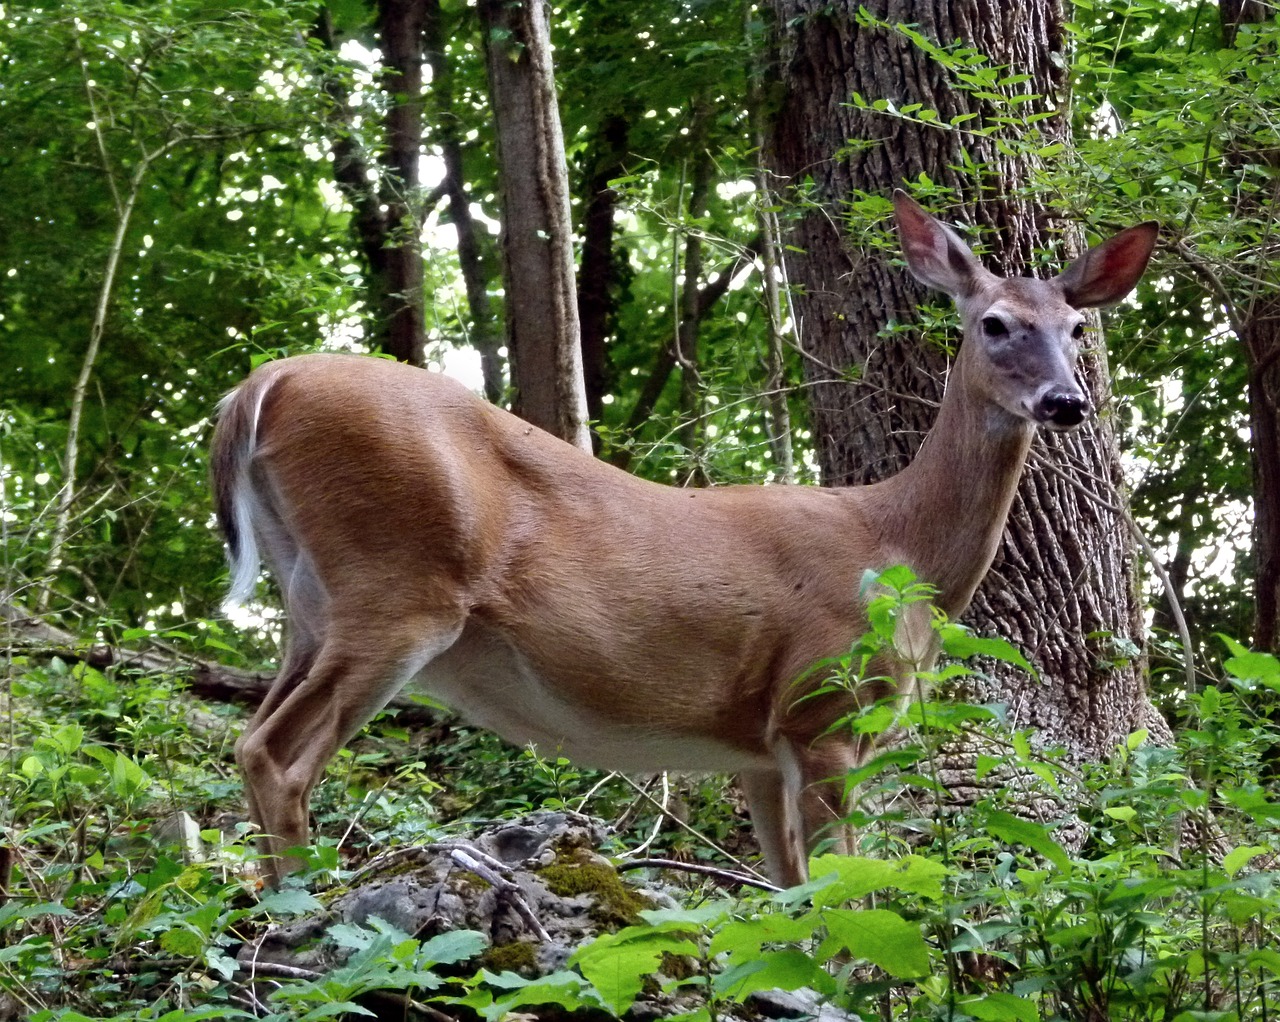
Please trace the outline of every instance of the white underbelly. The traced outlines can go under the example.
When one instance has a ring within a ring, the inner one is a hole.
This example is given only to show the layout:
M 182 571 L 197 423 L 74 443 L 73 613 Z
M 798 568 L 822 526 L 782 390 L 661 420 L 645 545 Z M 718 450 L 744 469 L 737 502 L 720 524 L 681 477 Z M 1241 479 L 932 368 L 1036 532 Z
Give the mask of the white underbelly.
M 561 754 L 579 764 L 604 769 L 641 773 L 671 770 L 726 772 L 765 768 L 773 764 L 765 748 L 750 752 L 708 736 L 685 732 L 656 713 L 649 720 L 617 719 L 599 710 L 574 705 L 533 669 L 524 656 L 494 630 L 470 623 L 456 644 L 416 673 L 411 683 L 474 723 L 517 745 L 535 744 L 544 754 Z M 661 690 L 654 692 L 654 708 L 661 706 Z

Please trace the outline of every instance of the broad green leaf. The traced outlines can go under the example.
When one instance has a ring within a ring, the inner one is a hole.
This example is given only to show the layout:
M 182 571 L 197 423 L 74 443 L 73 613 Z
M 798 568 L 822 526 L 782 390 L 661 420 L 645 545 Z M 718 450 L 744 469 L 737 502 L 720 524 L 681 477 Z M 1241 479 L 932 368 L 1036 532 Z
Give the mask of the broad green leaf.
M 573 954 L 570 960 L 592 984 L 611 1011 L 620 1016 L 629 1009 L 643 987 L 645 978 L 657 970 L 664 954 L 698 956 L 698 946 L 687 938 L 678 934 L 632 927 L 618 933 L 601 937 Z
M 1035 678 L 1039 675 L 1021 653 L 1006 640 L 995 637 L 977 637 L 962 626 L 954 623 L 946 623 L 939 628 L 942 646 L 947 655 L 959 659 L 966 659 L 976 656 L 986 656 L 1016 666 Z
M 993 991 L 984 994 L 980 997 L 962 1002 L 961 1007 L 964 1012 L 983 1022 L 1040 1022 L 1041 1015 L 1034 1001 L 1005 992 Z
M 821 855 L 813 858 L 810 863 L 810 876 L 816 882 L 831 876 L 833 880 L 814 893 L 813 902 L 816 908 L 859 899 L 877 890 L 892 889 L 917 894 L 935 900 L 943 896 L 942 882 L 951 872 L 948 867 L 935 860 L 915 855 L 904 856 L 898 859 L 884 860 L 842 855 Z
M 882 909 L 827 909 L 819 915 L 831 935 L 855 957 L 868 961 L 896 977 L 911 978 L 926 975 L 930 970 L 929 950 L 920 931 L 919 924 L 905 920 L 893 912 Z
M 269 893 L 260 899 L 257 907 L 259 911 L 280 915 L 299 915 L 322 910 L 323 904 L 303 889 L 286 887 Z
M 1249 861 L 1258 856 L 1266 853 L 1270 850 L 1263 846 L 1241 846 L 1235 848 L 1224 856 L 1222 863 L 1224 870 L 1229 877 L 1234 877 Z
M 1052 863 L 1064 874 L 1070 873 L 1072 868 L 1071 860 L 1062 846 L 1051 837 L 1043 825 L 1021 819 L 1003 811 L 990 810 L 985 815 L 983 822 L 985 829 L 1006 843 L 1023 845 L 1041 855 Z
M 713 987 L 717 994 L 741 1001 L 756 991 L 774 989 L 792 990 L 808 988 L 824 993 L 833 993 L 835 988 L 834 978 L 809 955 L 795 949 L 764 952 L 734 965 L 714 977 Z
M 483 952 L 489 943 L 485 935 L 477 931 L 461 929 L 446 932 L 433 937 L 423 944 L 418 952 L 419 958 L 438 964 L 453 964 L 471 959 Z
M 196 933 L 186 928 L 178 927 L 169 930 L 160 936 L 160 945 L 165 951 L 183 957 L 195 957 L 201 954 L 206 942 Z
M 716 932 L 709 946 L 709 954 L 713 956 L 726 952 L 732 957 L 758 953 L 763 944 L 774 943 L 798 942 L 812 937 L 812 926 L 807 920 L 778 913 L 769 913 L 727 923 Z

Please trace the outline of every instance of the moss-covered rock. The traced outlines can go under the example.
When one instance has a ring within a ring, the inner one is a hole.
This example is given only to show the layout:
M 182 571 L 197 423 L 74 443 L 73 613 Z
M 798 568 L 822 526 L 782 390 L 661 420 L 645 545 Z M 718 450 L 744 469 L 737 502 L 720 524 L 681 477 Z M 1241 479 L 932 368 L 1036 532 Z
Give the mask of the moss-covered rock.
M 509 971 L 528 977 L 535 977 L 542 972 L 538 964 L 535 944 L 523 939 L 504 944 L 492 946 L 480 957 L 480 964 L 493 972 Z
M 590 896 L 592 903 L 589 913 L 592 918 L 612 929 L 640 922 L 639 911 L 654 906 L 648 899 L 625 884 L 615 869 L 595 856 L 578 849 L 559 856 L 555 862 L 538 870 L 537 874 L 552 893 L 562 897 Z

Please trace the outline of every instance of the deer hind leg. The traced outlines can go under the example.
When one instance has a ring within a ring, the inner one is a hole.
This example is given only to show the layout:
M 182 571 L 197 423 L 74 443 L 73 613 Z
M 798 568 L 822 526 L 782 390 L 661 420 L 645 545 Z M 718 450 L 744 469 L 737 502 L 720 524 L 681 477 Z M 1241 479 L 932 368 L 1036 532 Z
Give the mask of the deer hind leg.
M 310 566 L 310 562 L 283 529 L 274 529 L 265 545 L 274 575 L 280 580 L 288 624 L 284 657 L 279 671 L 264 700 L 245 727 L 236 743 L 236 759 L 243 767 L 245 750 L 252 750 L 252 734 L 268 720 L 311 671 L 321 646 L 321 636 L 326 608 L 324 591 Z M 244 789 L 250 820 L 262 828 L 263 815 L 252 784 L 246 778 Z
M 283 855 L 287 849 L 307 844 L 310 794 L 332 756 L 425 665 L 449 648 L 461 633 L 465 616 L 461 612 L 398 617 L 393 629 L 381 629 L 367 618 L 352 617 L 352 626 L 330 628 L 317 648 L 286 656 L 286 665 L 267 699 L 236 745 L 236 756 L 243 775 L 249 806 L 266 839 L 266 879 L 274 886 L 284 874 L 301 866 L 297 859 Z

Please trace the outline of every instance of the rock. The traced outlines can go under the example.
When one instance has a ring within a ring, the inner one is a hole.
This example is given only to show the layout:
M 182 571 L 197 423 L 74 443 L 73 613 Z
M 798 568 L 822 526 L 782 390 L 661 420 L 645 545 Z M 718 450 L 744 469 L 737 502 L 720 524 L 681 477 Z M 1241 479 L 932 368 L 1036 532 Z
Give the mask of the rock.
M 647 893 L 624 882 L 609 861 L 595 851 L 606 835 L 602 824 L 586 817 L 566 812 L 543 812 L 485 829 L 468 842 L 447 842 L 382 857 L 383 866 L 374 861 L 357 887 L 335 899 L 324 913 L 272 928 L 253 944 L 245 945 L 237 957 L 246 966 L 256 960 L 323 971 L 341 964 L 352 952 L 325 938 L 326 929 L 338 922 L 366 926 L 376 917 L 422 941 L 451 930 L 474 929 L 486 935 L 492 944 L 482 963 L 496 972 L 506 968 L 530 976 L 561 969 L 574 949 L 603 932 L 638 920 L 639 909 L 671 902 L 668 896 Z M 526 916 L 536 918 L 549 939 L 543 940 Z M 481 872 L 465 865 L 473 859 L 481 864 Z M 485 856 L 497 862 L 484 865 Z

